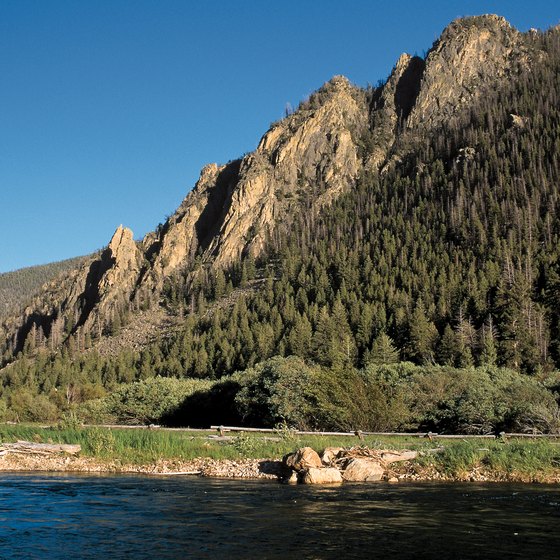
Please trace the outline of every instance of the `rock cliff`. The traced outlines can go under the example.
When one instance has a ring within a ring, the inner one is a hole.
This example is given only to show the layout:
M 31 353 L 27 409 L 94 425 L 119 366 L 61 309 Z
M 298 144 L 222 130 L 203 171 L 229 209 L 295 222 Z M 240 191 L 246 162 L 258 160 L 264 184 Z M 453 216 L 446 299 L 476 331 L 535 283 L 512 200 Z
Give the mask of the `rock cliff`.
M 212 164 L 205 167 L 196 186 L 156 236 L 150 236 L 145 242 L 148 252 L 155 255 L 152 277 L 161 277 L 169 274 L 197 252 L 203 256 L 203 260 L 221 266 L 231 264 L 243 253 L 250 252 L 256 255 L 260 251 L 267 233 L 277 220 L 286 220 L 294 209 L 307 197 L 312 197 L 318 207 L 353 184 L 362 166 L 355 141 L 367 126 L 368 112 L 365 93 L 352 85 L 344 77 L 335 77 L 317 92 L 293 114 L 273 125 L 261 140 L 256 150 L 243 158 L 223 166 Z
M 488 87 L 502 79 L 511 79 L 522 68 L 528 65 L 532 56 L 539 53 L 531 53 L 524 40 L 523 35 L 511 26 L 504 18 L 494 15 L 487 15 L 460 19 L 453 22 L 447 27 L 428 53 L 417 96 L 407 122 L 408 127 L 428 126 L 436 124 L 450 118 L 483 92 Z

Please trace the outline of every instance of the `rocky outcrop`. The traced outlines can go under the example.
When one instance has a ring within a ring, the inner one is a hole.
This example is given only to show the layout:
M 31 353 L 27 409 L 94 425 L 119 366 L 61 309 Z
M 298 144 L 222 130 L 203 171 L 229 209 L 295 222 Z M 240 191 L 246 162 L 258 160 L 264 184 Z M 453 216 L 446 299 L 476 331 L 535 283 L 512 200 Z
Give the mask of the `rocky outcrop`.
M 386 83 L 373 92 L 370 113 L 370 128 L 366 166 L 370 170 L 382 169 L 387 162 L 394 163 L 399 161 L 398 151 L 395 147 L 399 138 L 413 135 L 420 129 L 433 128 L 457 115 L 490 88 L 495 87 L 501 80 L 513 78 L 519 71 L 529 68 L 532 60 L 543 56 L 543 54 L 530 49 L 522 34 L 512 27 L 504 18 L 492 14 L 455 20 L 449 25 L 432 47 L 425 59 L 404 53 L 400 56 Z
M 133 234 L 131 230 L 120 225 L 116 230 L 108 246 L 102 253 L 99 258 L 90 263 L 76 279 L 69 291 L 69 296 L 63 303 L 60 309 L 61 314 L 66 316 L 70 313 L 74 313 L 74 328 L 83 327 L 92 329 L 95 322 L 104 327 L 114 316 L 118 311 L 118 307 L 128 302 L 137 284 L 143 258 L 142 254 L 133 238 Z
M 425 66 L 424 60 L 418 57 L 403 53 L 399 58 L 386 83 L 374 92 L 371 107 L 371 135 L 369 142 L 366 167 L 375 171 L 381 167 L 394 144 L 399 132 L 399 127 L 405 122 L 414 106 L 419 90 L 422 76 Z
M 261 140 L 256 150 L 240 160 L 222 167 L 212 165 L 205 167 L 193 192 L 187 196 L 176 213 L 169 219 L 147 252 L 156 252 L 153 270 L 161 275 L 169 274 L 197 250 L 203 255 L 203 260 L 221 266 L 231 264 L 243 253 L 258 254 L 262 248 L 267 234 L 279 220 L 285 221 L 310 200 L 316 208 L 329 202 L 353 184 L 361 168 L 356 140 L 367 126 L 368 111 L 364 92 L 350 84 L 346 78 L 335 77 L 317 92 L 293 114 L 273 125 Z
M 128 304 L 137 285 L 143 259 L 142 253 L 134 240 L 132 231 L 120 225 L 116 230 L 107 248 L 96 257 L 89 259 L 78 269 L 71 272 L 60 282 L 47 284 L 42 291 L 25 310 L 21 317 L 12 319 L 5 327 L 7 332 L 13 331 L 12 348 L 16 353 L 22 350 L 26 342 L 36 344 L 40 341 L 54 349 L 65 341 L 67 337 L 86 330 L 102 332 Z
M 98 298 L 99 310 L 107 309 L 121 294 L 125 300 L 129 298 L 136 285 L 140 271 L 143 257 L 133 238 L 133 231 L 120 225 L 115 232 L 102 259 L 108 260 L 108 266 L 98 282 Z
M 388 465 L 397 462 L 409 461 L 415 459 L 419 453 L 412 451 L 397 451 L 377 450 L 362 446 L 347 449 L 343 448 L 326 448 L 322 454 L 322 460 L 316 452 L 310 447 L 300 448 L 295 452 L 284 457 L 282 478 L 286 482 L 300 482 L 311 484 L 339 483 L 343 481 L 354 482 L 374 482 L 394 478 L 388 474 Z
M 198 182 L 176 211 L 158 231 L 147 235 L 143 241 L 146 256 L 151 265 L 147 270 L 146 281 L 151 286 L 160 286 L 164 278 L 191 260 L 199 249 L 206 249 L 218 233 L 220 224 L 223 220 L 231 204 L 232 193 L 239 179 L 239 160 L 222 166 L 211 163 L 202 169 Z
M 495 15 L 486 15 L 460 19 L 453 22 L 447 27 L 428 53 L 417 97 L 407 122 L 407 128 L 434 126 L 450 118 L 471 102 L 489 87 L 503 79 L 508 79 L 527 66 L 535 53 L 531 54 L 524 42 L 522 35 L 503 18 Z

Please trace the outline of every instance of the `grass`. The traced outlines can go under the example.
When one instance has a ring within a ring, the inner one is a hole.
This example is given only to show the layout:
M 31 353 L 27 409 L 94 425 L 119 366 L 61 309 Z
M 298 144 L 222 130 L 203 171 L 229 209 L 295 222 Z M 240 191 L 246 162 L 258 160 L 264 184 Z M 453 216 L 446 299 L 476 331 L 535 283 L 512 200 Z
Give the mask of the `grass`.
M 477 470 L 489 473 L 499 474 L 506 478 L 516 478 L 523 477 L 536 478 L 560 473 L 560 445 L 546 440 L 513 439 L 508 441 L 494 440 L 480 440 L 472 439 L 447 443 L 441 452 L 424 456 L 419 460 L 420 464 L 425 466 L 429 465 L 451 477 L 461 477 L 465 474 Z
M 186 460 L 202 457 L 214 459 L 267 458 L 279 458 L 299 447 L 308 446 L 319 449 L 329 446 L 339 447 L 373 443 L 369 441 L 361 441 L 357 438 L 311 436 L 293 437 L 280 434 L 276 436 L 248 433 L 232 434 L 232 439 L 226 442 L 209 440 L 208 435 L 216 435 L 216 432 L 206 432 L 183 430 L 114 429 L 93 427 L 89 428 L 72 428 L 42 427 L 30 425 L 0 425 L 0 441 L 9 442 L 20 440 L 43 442 L 80 444 L 82 448 L 82 455 L 111 460 L 118 459 L 124 463 L 140 464 L 152 462 L 158 459 L 175 459 Z
M 207 438 L 216 432 L 206 431 L 179 430 L 175 431 L 139 429 L 116 429 L 93 427 L 43 427 L 35 425 L 0 425 L 0 442 L 26 441 L 81 444 L 82 455 L 129 464 L 148 464 L 160 459 L 186 460 L 203 457 L 219 460 L 247 458 L 280 458 L 300 447 L 309 446 L 319 451 L 327 447 L 349 447 L 355 445 L 366 445 L 371 448 L 384 449 L 411 449 L 419 451 L 421 455 L 417 462 L 420 468 L 430 467 L 451 477 L 458 477 L 476 469 L 507 475 L 524 475 L 528 477 L 546 476 L 552 473 L 560 474 L 560 445 L 546 440 L 514 440 L 504 441 L 487 439 L 449 440 L 441 439 L 433 442 L 417 437 L 367 437 L 362 441 L 358 437 L 338 436 L 296 436 L 280 430 L 274 439 L 270 434 L 249 433 L 233 434 L 230 441 L 217 441 Z M 430 451 L 439 446 L 443 449 L 435 453 Z

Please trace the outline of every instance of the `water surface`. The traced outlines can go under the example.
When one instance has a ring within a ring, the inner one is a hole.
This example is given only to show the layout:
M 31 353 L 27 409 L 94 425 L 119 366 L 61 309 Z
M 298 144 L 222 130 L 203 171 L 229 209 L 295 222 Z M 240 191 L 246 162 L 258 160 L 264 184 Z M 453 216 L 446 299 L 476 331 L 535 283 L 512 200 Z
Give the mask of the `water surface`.
M 243 559 L 261 558 L 336 559 L 386 557 L 420 559 L 521 558 L 556 559 L 560 557 L 560 486 L 485 484 L 348 484 L 338 487 L 285 486 L 268 481 L 237 481 L 178 477 L 160 478 L 141 476 L 81 476 L 61 474 L 2 474 L 0 478 L 0 559 L 121 558 L 147 559 L 206 558 Z

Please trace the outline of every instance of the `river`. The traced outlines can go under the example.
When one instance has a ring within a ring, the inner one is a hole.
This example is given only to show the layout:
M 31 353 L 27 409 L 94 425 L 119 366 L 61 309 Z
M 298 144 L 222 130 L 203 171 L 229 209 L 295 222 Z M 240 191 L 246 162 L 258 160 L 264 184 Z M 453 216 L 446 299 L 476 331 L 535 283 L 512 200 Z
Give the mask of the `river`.
M 395 485 L 383 484 L 347 484 L 337 487 L 287 486 L 268 481 L 240 481 L 175 477 L 0 473 L 0 559 L 11 559 L 195 559 L 330 559 L 345 560 L 350 558 L 437 559 L 503 558 L 558 559 L 560 552 L 560 487 L 543 485 L 406 483 Z

